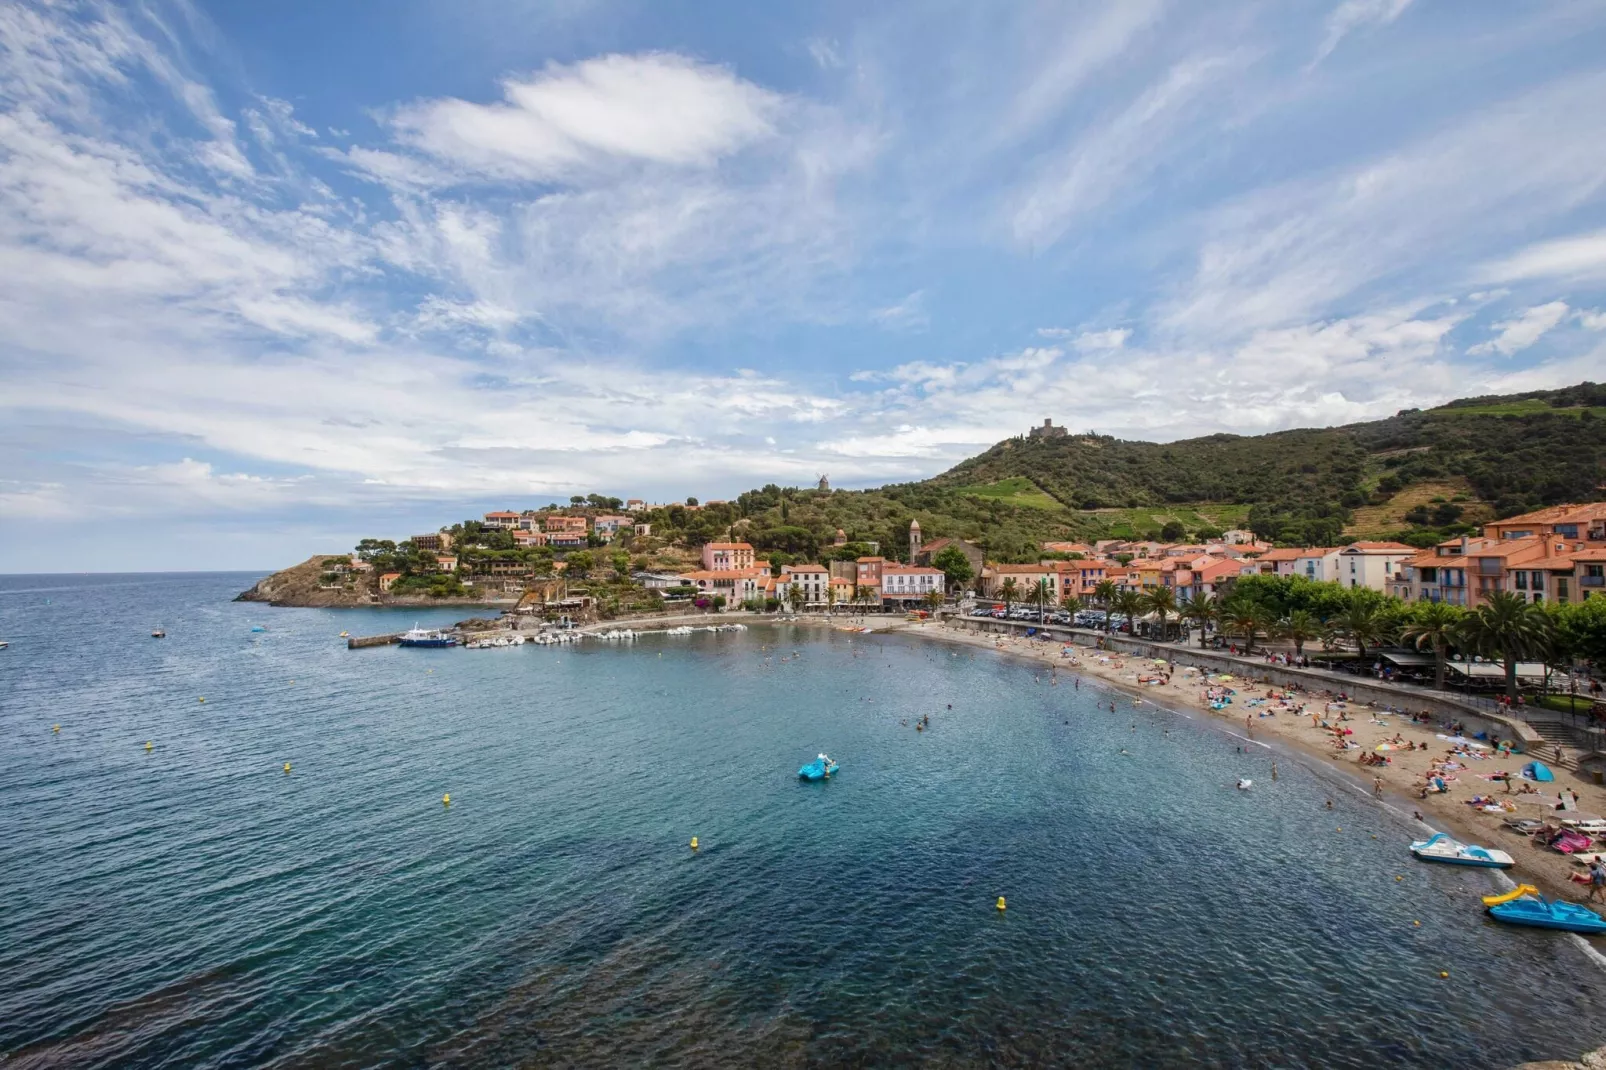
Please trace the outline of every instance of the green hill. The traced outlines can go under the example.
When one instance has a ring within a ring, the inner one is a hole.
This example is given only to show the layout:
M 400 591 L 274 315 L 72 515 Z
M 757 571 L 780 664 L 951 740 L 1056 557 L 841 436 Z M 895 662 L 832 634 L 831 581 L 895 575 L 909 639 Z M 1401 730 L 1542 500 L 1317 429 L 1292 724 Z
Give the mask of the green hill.
M 1299 429 L 1258 436 L 1215 435 L 1161 444 L 1093 435 L 1009 439 L 929 480 L 868 490 L 824 492 L 771 485 L 703 510 L 665 510 L 655 517 L 655 537 L 697 543 L 736 532 L 763 550 L 812 559 L 830 556 L 832 535 L 840 527 L 854 540 L 849 556 L 871 540 L 892 557 L 905 553 L 909 521 L 919 519 L 926 540 L 949 534 L 982 543 L 997 560 L 1033 560 L 1041 540 L 1198 536 L 1243 526 L 1276 543 L 1325 545 L 1356 537 L 1391 537 L 1421 545 L 1473 530 L 1485 520 L 1562 502 L 1606 498 L 1606 387 L 1586 383 L 1560 390 L 1464 399 L 1435 409 L 1403 411 L 1386 419 L 1331 428 Z
M 1432 410 L 1406 410 L 1384 420 L 1328 428 L 1292 430 L 1259 436 L 1216 435 L 1162 444 L 1091 435 L 1006 440 L 927 483 L 965 495 L 992 487 L 1029 485 L 1062 505 L 1069 526 L 1084 533 L 1141 534 L 1173 519 L 1188 531 L 1241 522 L 1264 536 L 1285 541 L 1329 543 L 1346 534 L 1399 534 L 1402 528 L 1424 536 L 1550 504 L 1598 499 L 1606 493 L 1606 387 L 1587 383 L 1561 390 L 1461 400 Z

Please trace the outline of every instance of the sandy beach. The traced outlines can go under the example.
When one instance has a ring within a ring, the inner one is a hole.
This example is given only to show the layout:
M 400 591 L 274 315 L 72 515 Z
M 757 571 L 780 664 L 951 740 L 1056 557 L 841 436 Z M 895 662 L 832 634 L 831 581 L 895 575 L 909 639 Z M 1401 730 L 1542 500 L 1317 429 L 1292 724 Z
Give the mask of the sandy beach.
M 1520 754 L 1504 757 L 1451 743 L 1441 725 L 1413 723 L 1408 715 L 1376 711 L 1365 704 L 1339 702 L 1333 693 L 1310 689 L 1292 694 L 1241 675 L 1228 683 L 1207 682 L 1201 672 L 1186 672 L 1186 654 L 1179 650 L 1174 672 L 1146 658 L 1106 653 L 1074 645 L 1066 657 L 1059 642 L 975 632 L 959 626 L 889 621 L 874 631 L 893 631 L 1027 659 L 1042 666 L 1041 684 L 1073 688 L 1079 676 L 1127 694 L 1132 699 L 1211 718 L 1229 735 L 1289 753 L 1310 765 L 1336 769 L 1353 791 L 1372 797 L 1376 779 L 1382 779 L 1380 803 L 1417 820 L 1423 832 L 1444 830 L 1461 840 L 1507 851 L 1517 863 L 1507 872 L 1515 881 L 1534 884 L 1547 893 L 1582 902 L 1589 888 L 1569 878 L 1586 870 L 1572 859 L 1500 826 L 1510 817 L 1553 818 L 1557 792 L 1577 792 L 1579 812 L 1596 816 L 1606 810 L 1606 791 L 1561 768 L 1554 768 L 1555 782 L 1535 785 L 1540 795 L 1518 795 L 1524 782 L 1517 775 L 1529 758 Z M 1447 760 L 1458 767 L 1439 772 L 1449 791 L 1419 797 L 1431 768 Z M 1212 710 L 1206 687 L 1231 687 L 1233 701 L 1220 711 Z M 1511 808 L 1492 814 L 1468 803 L 1479 794 Z M 1348 749 L 1337 750 L 1334 731 L 1318 726 L 1322 721 L 1350 730 Z M 1361 756 L 1387 756 L 1388 765 L 1362 765 Z M 1510 794 L 1504 781 L 1483 779 L 1499 771 L 1511 773 Z M 1409 695 L 1402 693 L 1399 706 L 1408 707 Z M 1169 682 L 1142 682 L 1168 675 Z

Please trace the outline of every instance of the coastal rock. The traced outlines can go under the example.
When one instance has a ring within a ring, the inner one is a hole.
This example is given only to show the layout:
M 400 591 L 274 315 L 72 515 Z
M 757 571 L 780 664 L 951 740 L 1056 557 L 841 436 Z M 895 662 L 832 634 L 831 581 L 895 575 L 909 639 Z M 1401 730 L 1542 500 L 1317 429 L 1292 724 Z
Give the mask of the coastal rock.
M 362 586 L 352 590 L 323 588 L 318 580 L 334 562 L 347 560 L 348 555 L 316 555 L 299 564 L 272 574 L 237 596 L 235 601 L 264 602 L 270 605 L 327 608 L 352 607 L 375 604 L 376 599 Z

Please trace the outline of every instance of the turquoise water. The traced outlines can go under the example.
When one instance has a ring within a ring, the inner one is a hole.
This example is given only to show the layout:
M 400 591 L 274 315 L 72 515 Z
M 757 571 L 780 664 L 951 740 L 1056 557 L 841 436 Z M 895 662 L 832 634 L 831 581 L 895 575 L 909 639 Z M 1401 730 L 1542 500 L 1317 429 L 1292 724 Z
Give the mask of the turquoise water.
M 1149 707 L 1096 708 L 1109 693 L 1050 684 L 1020 662 L 932 643 L 792 628 L 558 648 L 347 651 L 337 636 L 448 622 L 464 613 L 282 610 L 227 601 L 255 576 L 0 577 L 0 740 L 0 1051 L 9 1066 L 220 1066 L 795 1065 L 1499 1066 L 1579 1052 L 1606 1041 L 1605 978 L 1565 936 L 1495 927 L 1477 908 L 1489 875 L 1410 863 L 1407 828 L 1285 755 L 1273 784 L 1266 753 L 1246 755 L 1206 725 Z M 824 748 L 843 763 L 833 782 L 800 785 L 795 769 Z

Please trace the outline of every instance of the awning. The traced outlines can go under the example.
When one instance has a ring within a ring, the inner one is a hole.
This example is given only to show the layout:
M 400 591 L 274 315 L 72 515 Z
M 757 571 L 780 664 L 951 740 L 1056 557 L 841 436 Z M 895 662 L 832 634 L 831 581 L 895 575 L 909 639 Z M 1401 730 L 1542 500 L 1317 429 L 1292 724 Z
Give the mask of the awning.
M 1399 667 L 1420 667 L 1433 666 L 1435 659 L 1433 655 L 1413 651 L 1393 650 L 1376 651 L 1378 657 Z
M 1504 664 L 1497 662 L 1469 662 L 1447 661 L 1446 666 L 1448 671 L 1461 677 L 1482 680 L 1503 680 L 1505 676 Z M 1516 666 L 1516 674 L 1519 679 L 1543 680 L 1547 675 L 1545 663 L 1537 662 L 1519 662 Z

